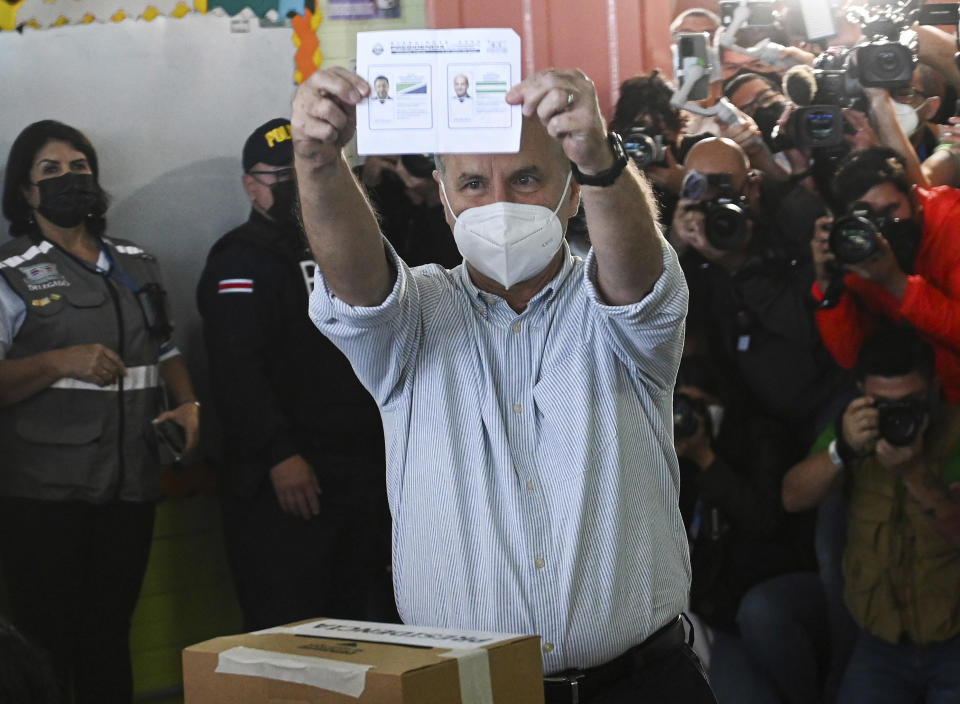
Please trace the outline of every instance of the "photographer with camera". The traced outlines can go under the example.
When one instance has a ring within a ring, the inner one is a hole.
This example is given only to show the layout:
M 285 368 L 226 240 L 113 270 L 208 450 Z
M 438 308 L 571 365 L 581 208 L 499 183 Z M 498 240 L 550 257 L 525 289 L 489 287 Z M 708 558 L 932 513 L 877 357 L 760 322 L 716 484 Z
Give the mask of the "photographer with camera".
M 886 326 L 865 341 L 857 359 L 858 386 L 862 395 L 849 403 L 837 426 L 837 435 L 828 450 L 816 453 L 791 469 L 784 478 L 782 493 L 787 510 L 803 510 L 818 504 L 837 484 L 846 484 L 847 534 L 843 560 L 844 600 L 860 631 L 841 685 L 838 702 L 885 702 L 952 701 L 960 682 L 960 552 L 960 409 L 939 402 L 939 385 L 934 369 L 934 350 L 911 328 Z
M 691 291 L 691 310 L 703 306 L 702 330 L 691 330 L 691 334 L 704 334 L 708 348 L 732 375 L 739 375 L 763 411 L 787 423 L 803 442 L 810 442 L 818 434 L 837 389 L 844 384 L 844 374 L 822 346 L 806 298 L 813 275 L 808 261 L 791 256 L 791 246 L 768 213 L 778 205 L 761 194 L 759 178 L 749 170 L 745 153 L 732 141 L 714 137 L 694 144 L 685 162 L 688 172 L 672 225 L 671 240 L 692 250 L 683 259 Z
M 907 176 L 905 159 L 889 148 L 876 147 L 851 154 L 840 166 L 833 183 L 834 196 L 845 215 L 818 219 L 811 245 L 817 279 L 811 291 L 819 306 L 815 317 L 824 343 L 841 367 L 853 368 L 862 342 L 883 319 L 909 323 L 935 348 L 937 369 L 947 401 L 960 403 L 960 272 L 960 247 L 955 236 L 955 224 L 960 215 L 960 191 L 945 186 L 928 189 L 914 187 Z
M 758 701 L 809 704 L 819 701 L 819 653 L 825 641 L 822 595 L 814 569 L 812 515 L 785 515 L 779 500 L 780 478 L 797 456 L 796 440 L 781 423 L 752 411 L 706 356 L 685 356 L 681 363 L 674 398 L 674 440 L 681 473 L 680 503 L 691 546 L 691 609 L 708 629 L 710 681 L 721 704 Z
M 661 76 L 657 69 L 649 74 L 632 77 L 622 84 L 610 128 L 623 136 L 624 148 L 638 168 L 643 170 L 651 183 L 660 209 L 660 223 L 666 227 L 671 221 L 686 171 L 682 163 L 693 144 L 711 135 L 685 133 L 686 115 L 670 103 L 674 90 Z

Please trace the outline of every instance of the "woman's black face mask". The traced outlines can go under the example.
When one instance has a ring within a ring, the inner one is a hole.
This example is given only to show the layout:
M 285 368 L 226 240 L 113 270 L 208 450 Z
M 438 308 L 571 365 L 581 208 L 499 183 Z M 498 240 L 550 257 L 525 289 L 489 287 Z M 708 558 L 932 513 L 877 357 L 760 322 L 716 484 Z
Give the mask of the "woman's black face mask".
M 36 184 L 39 194 L 39 203 L 36 210 L 53 224 L 67 228 L 80 225 L 96 206 L 99 200 L 99 190 L 92 174 L 67 173 L 60 176 L 40 180 Z

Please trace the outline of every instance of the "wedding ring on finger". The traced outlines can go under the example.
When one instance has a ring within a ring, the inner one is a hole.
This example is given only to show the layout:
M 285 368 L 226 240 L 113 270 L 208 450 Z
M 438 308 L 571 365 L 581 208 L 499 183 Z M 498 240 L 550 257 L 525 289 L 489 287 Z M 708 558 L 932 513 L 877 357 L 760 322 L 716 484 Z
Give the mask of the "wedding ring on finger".
M 570 110 L 574 106 L 576 98 L 574 92 L 568 92 L 567 97 L 566 104 L 564 110 Z

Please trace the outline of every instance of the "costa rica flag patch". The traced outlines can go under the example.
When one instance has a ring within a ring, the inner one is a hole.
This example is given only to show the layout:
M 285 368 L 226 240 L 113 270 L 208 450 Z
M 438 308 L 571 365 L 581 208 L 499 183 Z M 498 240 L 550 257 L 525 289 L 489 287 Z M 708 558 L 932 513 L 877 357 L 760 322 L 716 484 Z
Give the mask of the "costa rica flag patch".
M 219 281 L 218 290 L 218 294 L 239 293 L 248 293 L 252 294 L 254 291 L 254 280 L 242 278 L 232 278 Z

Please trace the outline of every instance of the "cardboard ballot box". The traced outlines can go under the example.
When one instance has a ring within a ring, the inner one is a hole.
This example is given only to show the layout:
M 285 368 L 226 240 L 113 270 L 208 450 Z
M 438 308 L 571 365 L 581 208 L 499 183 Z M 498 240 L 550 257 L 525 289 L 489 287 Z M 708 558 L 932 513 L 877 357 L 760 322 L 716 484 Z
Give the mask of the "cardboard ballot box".
M 541 704 L 543 700 L 542 671 L 539 637 L 329 619 L 321 619 L 241 635 L 221 637 L 185 648 L 183 655 L 185 704 Z

